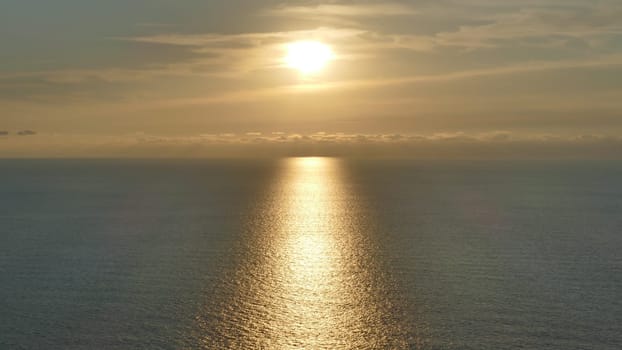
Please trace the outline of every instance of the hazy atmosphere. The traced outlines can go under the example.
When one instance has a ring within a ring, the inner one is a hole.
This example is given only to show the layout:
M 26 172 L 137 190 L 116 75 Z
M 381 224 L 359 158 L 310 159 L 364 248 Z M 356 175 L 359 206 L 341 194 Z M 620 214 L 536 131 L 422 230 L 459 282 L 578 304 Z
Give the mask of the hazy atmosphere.
M 491 157 L 618 157 L 622 152 L 622 3 L 617 0 L 399 1 L 197 1 L 138 0 L 134 1 L 4 0 L 0 17 L 0 157 L 198 156 L 357 155 L 482 158 Z M 323 69 L 307 74 L 286 64 L 287 44 L 300 40 L 317 40 L 332 49 Z
M 0 0 L 0 349 L 80 350 L 84 349 L 327 350 L 484 350 L 488 349 L 621 350 L 622 309 L 622 0 L 396 0 L 392 1 L 152 0 Z

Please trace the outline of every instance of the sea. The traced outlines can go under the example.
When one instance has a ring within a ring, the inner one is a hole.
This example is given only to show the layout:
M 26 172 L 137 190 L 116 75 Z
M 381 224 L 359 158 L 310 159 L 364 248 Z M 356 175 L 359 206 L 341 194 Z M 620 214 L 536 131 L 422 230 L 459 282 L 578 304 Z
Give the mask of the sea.
M 461 161 L 345 159 L 321 157 L 257 160 L 128 160 L 0 160 L 0 349 L 519 349 L 622 349 L 622 162 L 562 160 L 550 161 Z

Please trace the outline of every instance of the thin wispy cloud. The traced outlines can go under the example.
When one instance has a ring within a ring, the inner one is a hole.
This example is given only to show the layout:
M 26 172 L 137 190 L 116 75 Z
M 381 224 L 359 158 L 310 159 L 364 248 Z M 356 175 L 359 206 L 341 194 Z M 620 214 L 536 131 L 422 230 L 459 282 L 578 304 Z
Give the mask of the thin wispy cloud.
M 291 41 L 307 39 L 326 41 L 335 45 L 342 59 L 351 60 L 381 56 L 377 59 L 391 60 L 390 50 L 411 50 L 417 52 L 435 52 L 440 55 L 451 54 L 442 50 L 453 48 L 464 50 L 528 47 L 540 47 L 549 49 L 575 47 L 574 55 L 584 60 L 592 59 L 598 65 L 603 54 L 613 52 L 607 41 L 622 36 L 622 11 L 622 5 L 609 2 L 607 6 L 566 4 L 554 2 L 555 6 L 538 7 L 485 15 L 487 23 L 458 25 L 453 31 L 441 31 L 425 35 L 417 33 L 410 34 L 394 33 L 389 28 L 383 31 L 352 27 L 323 27 L 305 30 L 242 33 L 232 34 L 160 34 L 141 36 L 111 38 L 116 40 L 157 45 L 190 47 L 196 56 L 187 60 L 160 65 L 156 64 L 139 68 L 71 69 L 63 70 L 7 73 L 0 75 L 0 80 L 9 80 L 37 78 L 53 83 L 68 84 L 100 80 L 108 82 L 127 82 L 150 79 L 163 76 L 215 76 L 236 78 L 253 71 L 282 68 L 282 62 L 279 58 L 283 50 L 283 44 Z M 401 15 L 435 16 L 434 6 L 425 6 L 416 11 L 413 6 L 396 3 L 382 4 L 336 4 L 327 5 L 281 6 L 265 11 L 273 16 L 290 14 L 311 15 L 319 13 L 338 16 Z M 497 2 L 475 1 L 456 6 L 466 11 L 470 8 L 498 7 Z M 499 67 L 507 67 L 507 62 L 490 62 L 488 69 L 493 70 Z M 549 61 L 564 63 L 569 57 L 558 57 Z
M 188 99 L 180 99 L 156 102 L 145 104 L 153 107 L 165 105 L 199 105 L 241 103 L 274 98 L 285 95 L 311 94 L 331 90 L 337 91 L 371 89 L 389 86 L 447 82 L 484 77 L 510 75 L 533 72 L 574 69 L 585 69 L 603 67 L 622 66 L 622 54 L 616 54 L 588 60 L 574 60 L 550 62 L 542 61 L 498 67 L 433 75 L 421 75 L 382 79 L 356 80 L 285 85 L 271 88 L 241 91 L 221 95 Z
M 317 17 L 324 16 L 367 17 L 390 16 L 404 16 L 416 14 L 417 12 L 413 6 L 409 6 L 401 3 L 390 3 L 349 4 L 322 4 L 303 6 L 296 6 L 286 5 L 265 11 L 264 15 L 292 17 L 290 16 Z
M 618 5 L 619 9 L 592 7 L 594 8 L 580 8 L 564 7 L 553 9 L 527 9 L 490 18 L 493 22 L 479 25 L 466 25 L 453 32 L 445 32 L 437 33 L 434 37 L 434 41 L 437 45 L 462 47 L 471 49 L 496 47 L 513 45 L 526 46 L 556 46 L 560 47 L 574 45 L 582 43 L 593 48 L 604 45 L 607 39 L 622 35 L 622 7 Z

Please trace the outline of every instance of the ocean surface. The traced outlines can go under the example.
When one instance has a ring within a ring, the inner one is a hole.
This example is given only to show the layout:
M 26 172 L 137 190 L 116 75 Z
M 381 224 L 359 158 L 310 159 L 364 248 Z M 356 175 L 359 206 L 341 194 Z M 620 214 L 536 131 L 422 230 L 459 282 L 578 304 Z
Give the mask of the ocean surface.
M 571 161 L 464 161 L 344 160 L 328 158 L 291 158 L 276 160 L 0 160 L 0 349 L 577 349 L 622 349 L 622 162 Z

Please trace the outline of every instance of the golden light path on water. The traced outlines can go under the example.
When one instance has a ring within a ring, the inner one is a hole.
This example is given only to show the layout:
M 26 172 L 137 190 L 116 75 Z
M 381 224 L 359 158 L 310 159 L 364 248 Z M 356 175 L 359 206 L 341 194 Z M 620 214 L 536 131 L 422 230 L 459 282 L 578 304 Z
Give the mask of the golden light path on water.
M 368 221 L 355 196 L 349 190 L 339 160 L 327 158 L 292 158 L 283 162 L 279 177 L 267 197 L 250 219 L 247 233 L 236 257 L 236 266 L 210 298 L 217 300 L 209 305 L 208 316 L 200 318 L 205 348 L 216 349 L 371 349 L 384 348 L 395 349 L 408 348 L 413 342 L 410 330 L 401 316 L 405 311 L 381 262 L 377 245 L 369 233 Z

